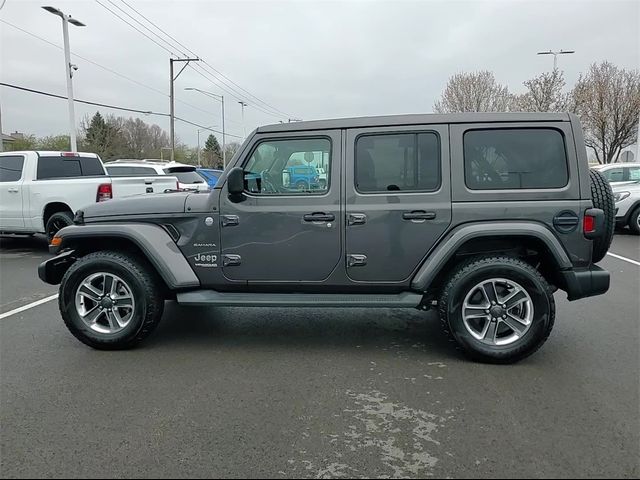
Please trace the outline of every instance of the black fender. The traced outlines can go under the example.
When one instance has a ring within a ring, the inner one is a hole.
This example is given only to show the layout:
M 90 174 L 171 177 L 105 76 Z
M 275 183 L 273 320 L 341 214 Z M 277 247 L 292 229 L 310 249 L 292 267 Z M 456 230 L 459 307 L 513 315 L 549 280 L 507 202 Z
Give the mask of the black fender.
M 541 224 L 533 222 L 482 222 L 461 225 L 448 233 L 429 254 L 426 260 L 415 274 L 411 284 L 411 289 L 425 292 L 448 262 L 465 243 L 473 239 L 492 236 L 509 237 L 532 237 L 543 242 L 552 254 L 559 270 L 567 270 L 572 268 L 573 266 L 565 250 L 560 242 L 550 230 Z
M 61 243 L 57 250 L 77 249 L 78 245 L 92 239 L 124 239 L 131 242 L 137 246 L 149 262 L 153 265 L 170 290 L 199 287 L 200 282 L 190 265 L 172 238 L 162 227 L 147 223 L 102 223 L 64 227 L 56 235 L 61 238 Z M 44 282 L 58 284 L 62 278 L 43 278 Z M 40 272 L 47 272 L 46 263 L 55 263 L 56 257 L 44 263 L 40 268 Z

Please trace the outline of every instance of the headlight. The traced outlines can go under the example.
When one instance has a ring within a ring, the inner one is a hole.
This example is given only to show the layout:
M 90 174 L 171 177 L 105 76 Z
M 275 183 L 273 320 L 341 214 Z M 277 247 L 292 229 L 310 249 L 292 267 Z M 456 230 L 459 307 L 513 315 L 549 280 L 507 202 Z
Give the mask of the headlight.
M 631 192 L 625 191 L 622 192 L 618 192 L 614 194 L 614 202 L 617 203 L 629 197 Z

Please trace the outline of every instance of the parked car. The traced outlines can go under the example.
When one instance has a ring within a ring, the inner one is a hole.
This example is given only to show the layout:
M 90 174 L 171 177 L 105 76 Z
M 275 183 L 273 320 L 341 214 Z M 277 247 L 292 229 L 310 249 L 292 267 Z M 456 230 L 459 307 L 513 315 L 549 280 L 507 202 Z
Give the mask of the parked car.
M 640 163 L 612 163 L 614 164 L 600 165 L 592 167 L 602 173 L 603 175 L 612 186 L 640 181 Z
M 515 362 L 537 351 L 550 335 L 556 317 L 554 291 L 565 290 L 570 301 L 605 293 L 609 289 L 610 274 L 596 264 L 606 255 L 613 235 L 614 215 L 612 188 L 598 171 L 590 171 L 579 117 L 561 113 L 467 113 L 442 115 L 413 115 L 300 122 L 259 127 L 248 137 L 215 188 L 206 195 L 186 192 L 166 196 L 161 203 L 141 197 L 83 209 L 78 224 L 59 231 L 50 248 L 57 256 L 39 265 L 40 279 L 59 287 L 59 308 L 66 326 L 81 341 L 97 349 L 126 349 L 143 341 L 160 322 L 166 297 L 184 305 L 217 305 L 326 308 L 337 307 L 437 308 L 447 333 L 475 360 L 499 363 Z M 282 179 L 286 164 L 308 152 L 320 152 L 327 164 L 328 191 L 291 190 Z
M 288 185 L 290 189 L 303 190 L 311 190 L 320 188 L 319 175 L 315 167 L 314 166 L 300 165 L 296 165 L 292 166 L 287 166 L 283 171 L 283 175 L 284 183 Z
M 161 160 L 150 159 L 146 160 L 128 160 L 124 159 L 105 163 L 105 167 L 108 173 L 113 176 L 125 176 L 134 175 L 138 176 L 159 175 L 169 175 L 177 177 L 179 189 L 199 190 L 200 191 L 208 190 L 208 185 L 205 181 L 196 171 L 196 166 L 173 162 L 165 162 Z
M 45 233 L 51 239 L 58 230 L 73 223 L 73 213 L 80 208 L 92 203 L 138 194 L 161 192 L 176 188 L 177 181 L 175 177 L 152 177 L 142 178 L 129 176 L 120 178 L 108 177 L 99 156 L 92 153 L 84 153 L 49 151 L 17 151 L 0 153 L 0 233 L 28 234 Z
M 640 235 L 640 180 L 629 184 L 619 185 L 613 188 L 616 213 L 616 225 L 620 228 L 629 227 L 630 231 L 637 235 Z
M 223 172 L 222 170 L 203 168 L 197 168 L 196 170 L 198 174 L 199 174 L 207 181 L 209 188 L 214 188 L 219 178 Z

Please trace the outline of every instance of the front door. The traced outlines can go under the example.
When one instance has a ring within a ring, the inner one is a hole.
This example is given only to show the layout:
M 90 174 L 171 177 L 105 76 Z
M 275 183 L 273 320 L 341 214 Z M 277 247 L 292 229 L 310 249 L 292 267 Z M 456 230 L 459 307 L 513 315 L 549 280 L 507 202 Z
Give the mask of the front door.
M 0 157 L 0 228 L 4 230 L 10 231 L 15 229 L 16 231 L 23 230 L 25 226 L 23 215 L 23 182 L 24 156 L 20 155 L 6 155 Z
M 426 125 L 405 127 L 353 129 L 347 132 L 346 178 L 347 209 L 346 214 L 346 262 L 348 277 L 357 282 L 396 283 L 407 282 L 430 250 L 447 229 L 452 218 L 450 178 L 448 125 Z
M 249 153 L 241 162 L 245 173 L 245 193 L 239 197 L 230 197 L 225 183 L 220 198 L 221 237 L 223 273 L 229 280 L 253 283 L 275 283 L 321 282 L 342 265 L 340 179 L 341 131 L 325 131 L 311 133 L 258 135 L 247 149 Z M 304 180 L 293 176 L 292 171 L 305 170 Z M 320 182 L 318 171 L 326 171 L 328 181 Z

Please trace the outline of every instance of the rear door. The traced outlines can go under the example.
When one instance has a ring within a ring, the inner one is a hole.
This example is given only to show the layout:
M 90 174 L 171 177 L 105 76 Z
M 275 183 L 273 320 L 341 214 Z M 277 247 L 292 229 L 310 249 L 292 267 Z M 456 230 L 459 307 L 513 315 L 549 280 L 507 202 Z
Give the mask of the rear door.
M 4 155 L 0 157 L 0 229 L 5 229 L 10 230 L 14 229 L 19 230 L 23 229 L 25 225 L 23 214 L 23 177 L 25 157 L 22 155 Z
M 346 193 L 347 197 L 346 226 L 346 262 L 348 277 L 357 282 L 400 283 L 408 281 L 430 249 L 447 229 L 451 221 L 451 196 L 449 166 L 449 145 L 447 124 L 403 127 L 354 129 L 347 132 Z

